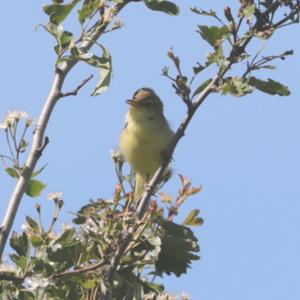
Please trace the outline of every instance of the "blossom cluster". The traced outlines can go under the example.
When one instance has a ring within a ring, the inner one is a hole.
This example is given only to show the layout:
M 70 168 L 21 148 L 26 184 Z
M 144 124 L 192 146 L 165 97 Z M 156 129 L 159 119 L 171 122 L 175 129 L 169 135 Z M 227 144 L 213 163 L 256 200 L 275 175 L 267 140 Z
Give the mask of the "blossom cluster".
M 21 120 L 24 120 L 27 127 L 28 127 L 33 124 L 33 118 L 25 112 L 23 111 L 9 111 L 6 116 L 3 122 L 1 123 L 0 124 L 0 129 L 2 129 L 6 130 L 10 127 L 11 127 L 17 123 Z

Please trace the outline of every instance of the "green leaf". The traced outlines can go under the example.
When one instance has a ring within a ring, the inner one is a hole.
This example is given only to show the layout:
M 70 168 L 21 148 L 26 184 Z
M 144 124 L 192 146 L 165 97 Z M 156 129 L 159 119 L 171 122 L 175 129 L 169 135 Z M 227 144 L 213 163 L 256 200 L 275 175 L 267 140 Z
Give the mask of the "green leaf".
M 22 233 L 22 235 L 18 234 L 15 232 L 14 231 L 10 240 L 10 246 L 16 251 L 18 255 L 22 256 L 27 256 L 28 249 L 29 245 L 27 236 L 25 232 Z
M 194 226 L 199 226 L 203 224 L 204 222 L 202 218 L 198 217 L 200 211 L 199 209 L 195 209 L 191 211 L 186 219 L 183 224 L 183 225 Z
M 253 5 L 249 5 L 241 9 L 243 15 L 250 21 L 252 21 L 254 14 L 256 10 L 256 4 L 251 4 Z
M 26 256 L 20 255 L 20 256 L 15 254 L 11 254 L 10 257 L 13 262 L 24 271 L 25 271 L 25 268 L 26 270 L 28 264 L 28 260 L 27 260 Z
M 46 164 L 38 170 L 32 173 L 31 178 L 33 178 L 40 174 L 47 166 L 47 164 Z
M 101 57 L 98 56 L 90 53 L 86 53 L 84 54 L 79 54 L 78 57 L 80 60 L 84 61 L 89 64 L 95 67 L 100 68 L 107 68 L 109 61 L 109 59 L 103 56 Z
M 26 148 L 28 145 L 29 144 L 25 141 L 27 140 L 21 139 L 19 146 L 19 150 L 22 154 L 26 149 Z
M 262 92 L 272 95 L 287 96 L 289 96 L 291 93 L 288 88 L 288 87 L 278 82 L 271 79 L 268 79 L 268 81 L 266 81 L 259 79 L 255 77 L 250 77 L 249 82 L 249 84 Z
M 70 44 L 73 38 L 73 34 L 72 33 L 67 31 L 63 31 L 60 37 L 59 38 L 59 47 L 62 49 L 67 48 Z
M 100 79 L 96 87 L 92 93 L 91 96 L 96 96 L 104 92 L 108 87 L 110 83 L 112 75 L 112 58 L 107 48 L 102 45 L 99 44 L 103 51 L 103 53 L 102 57 L 97 56 L 93 54 L 83 54 L 78 56 L 78 58 L 84 61 L 93 66 L 97 67 L 101 69 L 100 74 Z
M 27 216 L 26 217 L 26 221 L 30 228 L 35 232 L 39 232 L 40 228 L 39 224 L 33 219 L 31 217 Z
M 71 44 L 73 40 L 73 34 L 70 32 L 66 31 L 62 31 L 60 35 L 57 36 L 57 40 L 58 44 L 54 47 L 55 52 L 58 54 L 62 51 L 61 50 L 68 48 Z
M 24 289 L 19 291 L 19 295 L 18 296 L 19 300 L 35 300 L 36 298 L 36 294 L 33 292 L 28 290 L 24 290 Z M 4 299 L 9 299 L 8 297 Z
M 101 1 L 102 0 L 90 0 L 88 1 L 84 1 L 84 2 L 81 9 L 78 10 L 78 17 L 80 24 L 82 24 L 87 20 L 85 19 L 90 19 L 93 15 L 95 11 L 99 9 L 99 5 Z
M 50 17 L 50 22 L 57 25 L 61 23 L 65 20 L 77 3 L 78 3 L 82 0 L 74 0 L 69 3 L 65 4 L 59 4 L 57 3 L 49 5 L 45 5 L 43 8 L 44 12 Z
M 47 277 L 51 276 L 54 272 L 54 268 L 47 262 L 43 261 L 43 260 L 38 258 L 34 258 L 32 261 L 33 270 L 35 274 L 41 274 L 46 277 Z
M 73 35 L 71 32 L 65 31 L 64 32 L 63 27 L 62 25 L 58 25 L 51 23 L 42 26 L 45 30 L 55 37 L 57 44 L 54 48 L 55 52 L 58 54 L 59 54 L 61 50 L 67 48 L 73 44 L 74 44 L 73 39 Z
M 95 287 L 98 283 L 98 281 L 94 278 L 92 279 L 88 279 L 84 281 L 81 281 L 80 283 L 83 288 L 87 289 L 91 289 Z
M 115 289 L 114 299 L 124 299 L 124 295 L 129 295 L 131 296 L 126 298 L 130 299 L 139 300 L 145 299 L 144 296 L 144 288 L 145 288 L 143 280 L 137 276 L 137 275 L 132 272 L 131 268 L 125 268 L 125 269 L 118 271 L 116 278 L 116 283 L 115 285 L 119 288 Z
M 192 97 L 192 98 L 203 91 L 209 84 L 212 80 L 213 79 L 208 79 L 204 82 L 197 88 L 196 89 L 193 94 Z
M 198 31 L 203 39 L 207 41 L 212 47 L 216 48 L 220 47 L 221 44 L 223 39 L 227 38 L 229 35 L 229 31 L 227 27 L 225 26 L 220 27 L 216 26 L 211 26 L 211 27 L 203 25 L 198 25 L 199 30 Z
M 47 185 L 37 180 L 33 179 L 31 179 L 27 188 L 26 193 L 28 196 L 32 197 L 36 197 L 40 196 L 42 191 L 46 188 Z
M 224 53 L 222 47 L 217 47 L 216 49 L 215 47 L 215 52 L 211 53 L 208 53 L 207 58 L 207 62 L 206 60 L 205 67 L 211 66 L 209 65 L 213 64 L 216 64 L 221 67 L 221 69 L 225 68 L 227 66 L 229 62 L 224 55 Z
M 164 290 L 164 286 L 162 284 L 158 284 L 149 282 L 143 282 L 143 285 L 145 289 L 146 287 L 146 291 L 147 293 L 154 292 L 158 294 L 163 292 Z
M 276 66 L 272 65 L 263 65 L 258 68 L 260 69 L 264 69 L 275 70 L 276 68 Z
M 56 239 L 53 244 L 47 247 L 47 257 L 51 260 L 60 264 L 57 266 L 60 272 L 64 271 L 72 266 L 74 266 L 74 262 L 78 261 L 78 260 L 81 255 L 81 253 L 85 253 L 86 249 L 86 246 L 83 248 L 79 237 L 77 237 L 76 232 L 74 228 L 69 228 L 64 231 L 61 236 Z
M 204 66 L 199 63 L 197 63 L 196 66 L 193 67 L 194 75 L 197 75 L 198 74 L 206 68 L 206 66 Z
M 70 228 L 70 229 L 65 230 L 62 234 L 55 242 L 55 244 L 59 244 L 63 247 L 69 247 L 73 245 L 78 244 L 78 240 L 76 238 L 75 232 L 76 233 L 74 228 Z
M 102 68 L 100 74 L 100 78 L 101 78 L 91 95 L 94 96 L 96 96 L 106 91 L 110 83 L 112 72 L 112 70 L 110 69 Z
M 178 15 L 180 11 L 179 7 L 174 3 L 170 1 L 162 0 L 144 0 L 145 5 L 152 10 L 159 11 L 166 13 L 170 15 Z
M 198 14 L 202 16 L 208 16 L 215 17 L 216 15 L 216 11 L 211 10 L 209 11 L 204 11 L 206 10 L 195 8 L 197 7 L 193 7 L 189 9 L 194 13 Z
M 39 247 L 43 245 L 44 241 L 44 240 L 40 235 L 36 234 L 37 235 L 32 235 L 30 238 L 30 240 L 33 246 L 38 248 Z
M 189 268 L 193 260 L 198 260 L 199 256 L 194 253 L 199 251 L 199 247 L 197 243 L 197 239 L 193 233 L 190 229 L 184 226 L 180 225 L 167 221 L 161 221 L 161 231 L 160 235 L 162 240 L 161 251 L 157 260 L 155 263 L 155 270 L 156 274 L 161 275 L 165 273 L 169 275 L 172 273 L 178 277 L 183 274 L 187 272 L 187 268 Z
M 240 97 L 253 92 L 254 91 L 254 87 L 247 82 L 247 80 L 241 78 L 235 77 L 229 77 L 224 80 L 224 83 L 222 89 L 222 93 L 225 94 L 230 94 L 234 96 Z
M 16 169 L 9 167 L 7 168 L 5 168 L 5 170 L 9 176 L 11 176 L 13 178 L 18 178 L 20 177 L 18 171 Z
M 79 225 L 83 224 L 92 216 L 97 215 L 97 204 L 93 202 L 92 203 L 88 203 L 88 204 L 81 207 L 77 213 L 77 216 L 72 220 L 75 224 Z

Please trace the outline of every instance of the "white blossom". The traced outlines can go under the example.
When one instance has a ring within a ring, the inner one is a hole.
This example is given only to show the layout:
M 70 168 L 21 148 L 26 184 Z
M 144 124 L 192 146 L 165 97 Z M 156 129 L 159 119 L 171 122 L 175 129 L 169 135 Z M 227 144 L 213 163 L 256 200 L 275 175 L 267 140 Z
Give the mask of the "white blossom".
M 0 123 L 0 129 L 7 130 L 8 126 L 9 125 L 5 122 L 1 122 L 3 123 Z
M 48 279 L 36 276 L 31 276 L 33 277 L 27 277 L 25 281 L 25 283 L 29 289 L 34 290 L 38 288 L 44 288 L 48 286 L 49 285 L 49 281 Z
M 28 224 L 22 224 L 21 227 L 22 230 L 25 231 L 29 229 L 29 228 Z
M 122 163 L 126 160 L 125 159 L 123 155 L 119 150 L 111 149 L 110 151 L 110 155 L 112 159 L 113 159 L 115 163 L 120 162 L 118 163 Z
M 0 124 L 0 129 L 4 129 L 5 130 L 9 127 L 13 125 L 18 122 L 18 121 L 23 120 L 26 122 L 26 126 L 29 126 L 33 124 L 34 120 L 34 119 L 25 112 L 23 111 L 9 111 L 6 116 L 3 122 L 1 123 Z
M 62 197 L 63 193 L 61 192 L 51 192 L 53 193 L 48 193 L 48 199 L 51 200 L 58 200 L 62 199 Z

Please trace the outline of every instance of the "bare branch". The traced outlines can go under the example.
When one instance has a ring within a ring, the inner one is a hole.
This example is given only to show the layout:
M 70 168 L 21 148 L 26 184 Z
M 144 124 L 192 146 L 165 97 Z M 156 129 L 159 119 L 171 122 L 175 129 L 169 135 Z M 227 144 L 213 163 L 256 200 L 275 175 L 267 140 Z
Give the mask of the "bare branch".
M 55 274 L 51 277 L 54 279 L 59 279 L 63 277 L 67 277 L 69 276 L 83 273 L 88 272 L 99 269 L 99 268 L 103 267 L 108 264 L 108 259 L 109 258 L 105 257 L 97 263 L 95 264 L 90 265 L 84 268 L 75 269 L 71 271 L 66 271 L 56 274 Z
M 16 282 L 23 282 L 25 279 L 25 277 L 18 276 L 14 274 L 10 274 L 6 272 L 0 272 L 0 280 L 3 281 L 1 280 Z
M 90 81 L 93 77 L 92 73 L 88 78 L 84 79 L 74 90 L 66 93 L 61 93 L 60 98 L 71 96 L 76 96 L 81 88 L 89 82 L 87 81 Z

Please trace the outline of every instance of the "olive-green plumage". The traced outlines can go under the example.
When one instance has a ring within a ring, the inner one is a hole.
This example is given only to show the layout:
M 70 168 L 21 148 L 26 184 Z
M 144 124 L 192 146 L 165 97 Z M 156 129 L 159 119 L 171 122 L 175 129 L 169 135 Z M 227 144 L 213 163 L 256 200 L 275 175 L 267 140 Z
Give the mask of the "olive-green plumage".
M 127 160 L 136 174 L 136 182 L 134 199 L 138 200 L 143 193 L 145 185 L 151 178 L 162 162 L 162 156 L 172 137 L 173 133 L 163 113 L 163 103 L 153 90 L 149 88 L 142 88 L 136 91 L 131 100 L 127 100 L 127 102 L 131 107 L 126 116 L 126 124 L 120 138 L 120 150 Z

